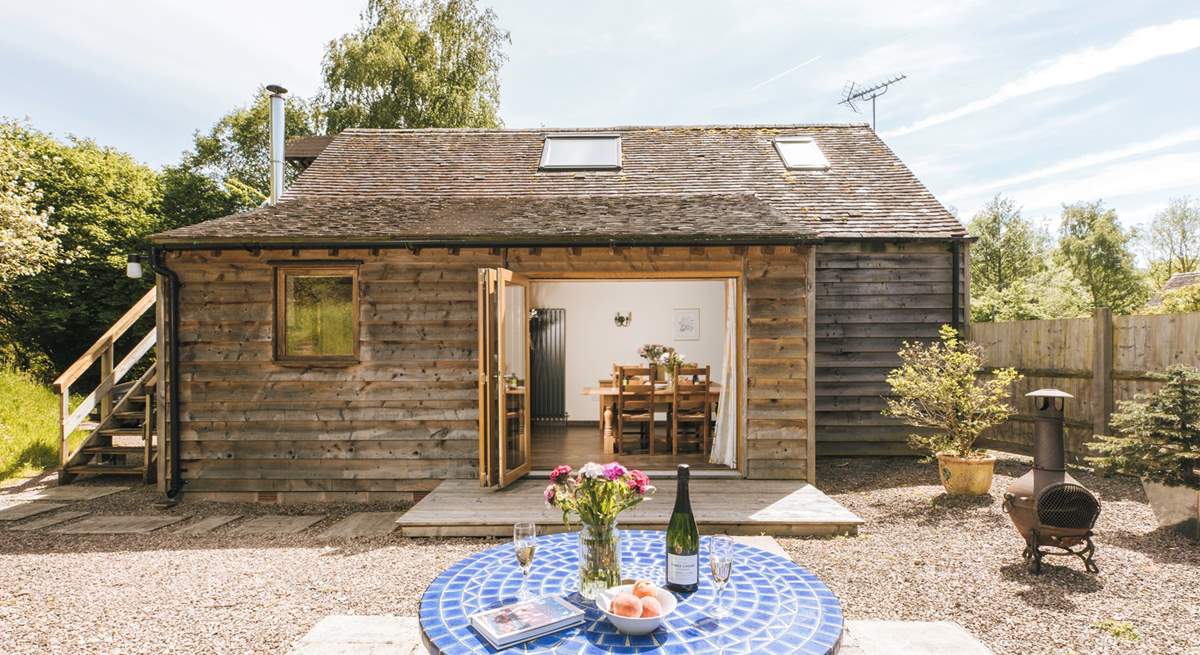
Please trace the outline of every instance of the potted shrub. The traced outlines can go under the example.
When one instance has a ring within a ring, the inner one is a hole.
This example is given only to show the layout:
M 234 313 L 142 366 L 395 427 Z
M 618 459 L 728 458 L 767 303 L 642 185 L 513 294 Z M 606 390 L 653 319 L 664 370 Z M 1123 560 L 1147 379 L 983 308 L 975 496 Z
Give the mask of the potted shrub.
M 1086 458 L 1098 468 L 1139 476 L 1160 526 L 1170 528 L 1195 540 L 1200 540 L 1200 453 L 1200 370 L 1184 366 L 1175 366 L 1156 376 L 1165 383 L 1155 394 L 1140 394 L 1132 401 L 1122 402 L 1110 421 L 1116 435 L 1101 435 L 1090 445 L 1100 455 Z
M 910 435 L 909 442 L 914 449 L 925 451 L 938 460 L 940 480 L 949 495 L 987 495 L 992 480 L 995 458 L 973 446 L 983 430 L 1006 421 L 1015 411 L 1006 401 L 1010 385 L 1022 377 L 1014 368 L 996 369 L 987 380 L 976 376 L 982 365 L 982 349 L 976 344 L 961 340 L 956 329 L 945 324 L 940 330 L 940 341 L 931 343 L 905 342 L 898 353 L 903 363 L 888 375 L 887 380 L 895 397 L 886 398 L 887 407 L 882 413 L 925 431 Z

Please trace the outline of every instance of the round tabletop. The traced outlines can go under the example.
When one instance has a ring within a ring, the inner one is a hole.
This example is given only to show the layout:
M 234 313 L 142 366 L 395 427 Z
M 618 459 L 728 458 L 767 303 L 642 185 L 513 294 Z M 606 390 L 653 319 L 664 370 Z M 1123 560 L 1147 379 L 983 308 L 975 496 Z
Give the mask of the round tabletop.
M 736 543 L 733 573 L 725 590 L 724 603 L 733 611 L 720 621 L 712 617 L 716 588 L 707 574 L 707 537 L 702 537 L 700 587 L 692 594 L 677 594 L 680 604 L 657 631 L 643 637 L 620 635 L 593 603 L 578 595 L 578 533 L 562 533 L 538 537 L 536 554 L 529 582 L 530 590 L 537 595 L 560 595 L 586 610 L 584 624 L 504 650 L 508 653 L 592 655 L 604 653 L 636 654 L 649 653 L 705 655 L 715 653 L 829 655 L 835 651 L 844 626 L 840 602 L 815 575 L 786 558 L 746 544 Z M 420 628 L 432 654 L 461 655 L 498 652 L 469 626 L 469 615 L 515 602 L 522 577 L 510 542 L 464 558 L 437 577 L 424 593 L 420 606 Z M 622 578 L 644 578 L 663 584 L 664 532 L 625 530 L 621 532 Z

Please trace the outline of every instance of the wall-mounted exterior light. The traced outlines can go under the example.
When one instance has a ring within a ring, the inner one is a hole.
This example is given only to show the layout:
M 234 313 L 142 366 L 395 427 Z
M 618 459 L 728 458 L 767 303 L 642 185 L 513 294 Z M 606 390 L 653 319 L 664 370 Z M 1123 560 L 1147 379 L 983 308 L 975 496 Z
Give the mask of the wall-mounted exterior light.
M 127 265 L 126 274 L 128 278 L 135 279 L 139 279 L 143 277 L 142 263 L 142 259 L 141 255 L 135 254 L 130 254 L 127 258 Z
M 627 311 L 628 312 L 617 312 L 614 316 L 614 325 L 617 327 L 627 327 L 631 324 L 632 318 L 632 313 Z

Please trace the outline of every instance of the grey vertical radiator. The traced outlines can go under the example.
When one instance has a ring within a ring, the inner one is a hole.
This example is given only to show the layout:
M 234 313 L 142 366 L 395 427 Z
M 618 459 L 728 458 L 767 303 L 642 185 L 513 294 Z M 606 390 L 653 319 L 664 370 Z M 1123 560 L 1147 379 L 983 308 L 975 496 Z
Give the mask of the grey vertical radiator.
M 565 406 L 565 308 L 536 308 L 530 319 L 531 351 L 531 378 L 532 388 L 531 407 L 532 419 L 540 421 L 565 421 L 567 417 Z

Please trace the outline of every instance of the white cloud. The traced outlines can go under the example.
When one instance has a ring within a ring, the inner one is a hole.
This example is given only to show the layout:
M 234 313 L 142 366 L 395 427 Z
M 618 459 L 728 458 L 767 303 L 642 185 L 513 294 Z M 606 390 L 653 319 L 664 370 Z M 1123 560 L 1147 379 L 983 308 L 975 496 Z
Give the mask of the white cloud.
M 950 111 L 936 114 L 886 134 L 885 137 L 894 137 L 912 133 L 994 107 L 1015 98 L 1092 79 L 1155 59 L 1200 48 L 1200 19 L 1188 19 L 1137 29 L 1108 48 L 1088 48 L 1063 55 L 1039 66 L 1018 79 L 1004 85 L 993 94 Z
M 818 55 L 810 58 L 801 63 L 773 76 L 754 85 L 748 90 L 753 91 L 778 80 L 802 68 L 819 60 L 822 56 Z
M 1200 168 L 1200 151 L 1193 151 L 1160 155 L 1107 166 L 1089 175 L 1008 191 L 1009 195 L 1031 215 L 1057 213 L 1062 204 L 1101 199 L 1107 201 L 1128 196 L 1173 190 L 1186 194 L 1200 192 L 1200 178 L 1195 174 Z M 980 208 L 976 206 L 961 214 L 967 218 L 973 216 Z
M 982 194 L 1013 187 L 1017 185 L 1112 162 L 1177 146 L 1200 140 L 1200 126 L 1117 148 L 1076 157 L 1045 167 L 1025 173 L 970 186 L 957 188 L 944 195 L 950 201 L 961 200 Z

